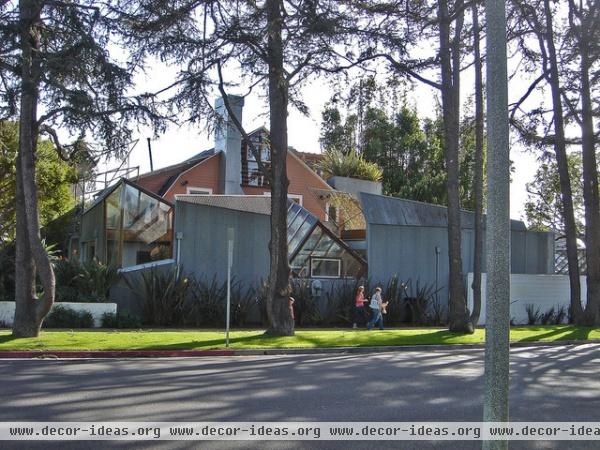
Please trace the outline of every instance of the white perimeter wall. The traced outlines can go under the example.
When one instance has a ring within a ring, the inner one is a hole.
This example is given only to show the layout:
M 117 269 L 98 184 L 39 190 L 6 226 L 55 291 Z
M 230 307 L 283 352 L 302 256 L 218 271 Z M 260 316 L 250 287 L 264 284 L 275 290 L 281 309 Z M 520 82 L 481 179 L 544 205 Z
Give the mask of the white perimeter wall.
M 552 307 L 563 306 L 568 309 L 570 302 L 570 288 L 568 275 L 539 275 L 511 274 L 510 299 L 510 314 L 515 324 L 527 324 L 528 319 L 525 307 L 531 303 L 543 313 Z M 482 302 L 480 318 L 478 324 L 482 326 L 486 322 L 486 276 L 485 272 L 482 276 Z M 468 295 L 468 308 L 472 311 L 473 301 L 473 292 L 471 288 L 473 278 L 473 274 L 469 273 L 467 277 Z M 580 276 L 582 302 L 585 307 L 586 300 L 586 278 Z
M 101 327 L 102 317 L 104 313 L 111 313 L 116 314 L 117 310 L 117 303 L 87 303 L 65 302 L 54 303 L 53 307 L 60 306 L 78 311 L 85 311 L 91 313 L 94 321 L 94 327 Z M 15 308 L 15 302 L 0 301 L 0 324 L 8 326 L 12 326 L 14 318 Z

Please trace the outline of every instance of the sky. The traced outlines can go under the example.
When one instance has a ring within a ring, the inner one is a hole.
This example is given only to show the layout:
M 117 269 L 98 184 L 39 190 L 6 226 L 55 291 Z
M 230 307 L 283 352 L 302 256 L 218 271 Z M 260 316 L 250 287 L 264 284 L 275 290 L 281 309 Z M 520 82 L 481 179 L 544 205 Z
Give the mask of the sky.
M 137 131 L 138 142 L 131 152 L 129 163 L 131 167 L 140 166 L 140 174 L 150 171 L 150 165 L 146 137 L 153 137 L 151 142 L 154 168 L 156 169 L 180 162 L 202 151 L 213 147 L 214 139 L 201 125 L 185 126 L 171 126 L 159 138 L 154 138 L 151 129 L 141 129 Z M 319 141 L 321 113 L 333 92 L 329 81 L 321 78 L 317 78 L 306 84 L 301 93 L 303 100 L 309 108 L 309 115 L 305 116 L 291 107 L 288 119 L 288 144 L 301 152 L 321 152 Z M 525 219 L 523 205 L 527 198 L 525 184 L 533 179 L 536 168 L 535 157 L 526 153 L 513 137 L 511 141 L 511 159 L 514 165 L 512 176 L 510 205 L 511 219 Z M 242 122 L 247 131 L 263 126 L 268 127 L 268 108 L 263 94 L 253 93 L 245 99 Z M 436 109 L 436 96 L 440 95 L 433 89 L 417 82 L 407 93 L 407 102 L 416 108 L 421 118 L 431 117 Z M 167 85 L 173 80 L 175 70 L 156 61 L 152 70 L 138 77 L 137 83 L 150 89 Z M 526 80 L 512 80 L 509 90 L 510 101 L 514 101 L 521 96 L 527 86 Z M 463 104 L 468 103 L 470 91 L 464 88 L 461 98 Z M 463 83 L 472 87 L 472 79 L 467 72 L 463 78 Z M 105 167 L 114 168 L 121 163 L 112 160 Z M 231 90 L 231 94 L 242 93 Z

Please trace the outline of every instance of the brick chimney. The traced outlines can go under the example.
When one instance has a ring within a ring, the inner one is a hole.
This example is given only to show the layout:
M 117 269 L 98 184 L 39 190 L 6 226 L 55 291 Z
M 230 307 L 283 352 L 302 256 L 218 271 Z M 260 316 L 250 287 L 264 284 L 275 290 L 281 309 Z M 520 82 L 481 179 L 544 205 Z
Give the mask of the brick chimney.
M 222 193 L 232 195 L 242 195 L 243 193 L 241 186 L 241 142 L 242 138 L 241 134 L 231 119 L 225 106 L 223 98 L 218 98 L 215 102 L 215 109 L 217 113 L 223 120 L 217 124 L 215 136 L 215 152 L 223 151 L 223 164 L 221 170 L 221 177 Z M 242 112 L 244 104 L 244 98 L 239 96 L 229 95 L 228 98 L 229 104 L 236 118 L 242 124 Z

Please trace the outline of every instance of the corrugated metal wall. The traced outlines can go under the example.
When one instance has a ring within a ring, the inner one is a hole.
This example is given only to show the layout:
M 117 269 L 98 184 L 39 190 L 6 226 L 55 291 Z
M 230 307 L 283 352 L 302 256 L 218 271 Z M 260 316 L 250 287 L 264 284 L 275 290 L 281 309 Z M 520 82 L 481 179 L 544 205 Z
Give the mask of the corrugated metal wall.
M 217 276 L 220 281 L 225 281 L 227 273 L 227 227 L 234 227 L 234 245 L 232 275 L 246 284 L 256 284 L 269 276 L 269 256 L 268 245 L 270 237 L 270 216 L 221 208 L 177 202 L 175 216 L 175 234 L 182 232 L 181 258 L 180 262 L 184 272 L 200 278 Z
M 425 227 L 367 224 L 367 237 L 369 276 L 372 280 L 384 282 L 394 275 L 398 276 L 400 280 L 420 280 L 421 284 L 435 285 L 436 279 L 436 246 L 440 251 L 438 258 L 438 288 L 441 288 L 438 295 L 440 299 L 447 299 L 448 272 L 448 252 L 447 229 L 440 227 Z M 554 245 L 553 234 L 518 230 L 512 230 L 511 235 L 511 273 L 542 274 L 553 273 Z M 465 275 L 473 270 L 473 260 L 474 232 L 471 228 L 462 231 L 463 248 L 462 249 L 463 271 Z

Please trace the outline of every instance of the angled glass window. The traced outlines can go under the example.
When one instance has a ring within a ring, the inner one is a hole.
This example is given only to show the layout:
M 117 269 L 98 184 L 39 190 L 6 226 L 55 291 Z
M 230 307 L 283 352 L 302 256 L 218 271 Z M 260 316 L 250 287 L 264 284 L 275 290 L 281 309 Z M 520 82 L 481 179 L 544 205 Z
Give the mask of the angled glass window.
M 305 209 L 296 203 L 290 201 L 288 209 L 288 247 L 291 267 L 294 275 L 298 277 L 329 278 L 343 278 L 350 277 L 359 278 L 366 270 L 366 263 L 359 255 L 354 252 L 342 241 L 338 238 Z
M 172 244 L 173 206 L 156 196 L 149 194 L 124 179 L 103 198 L 104 208 L 105 242 L 106 253 L 97 256 L 107 264 L 119 267 L 125 267 L 163 259 L 172 258 Z

